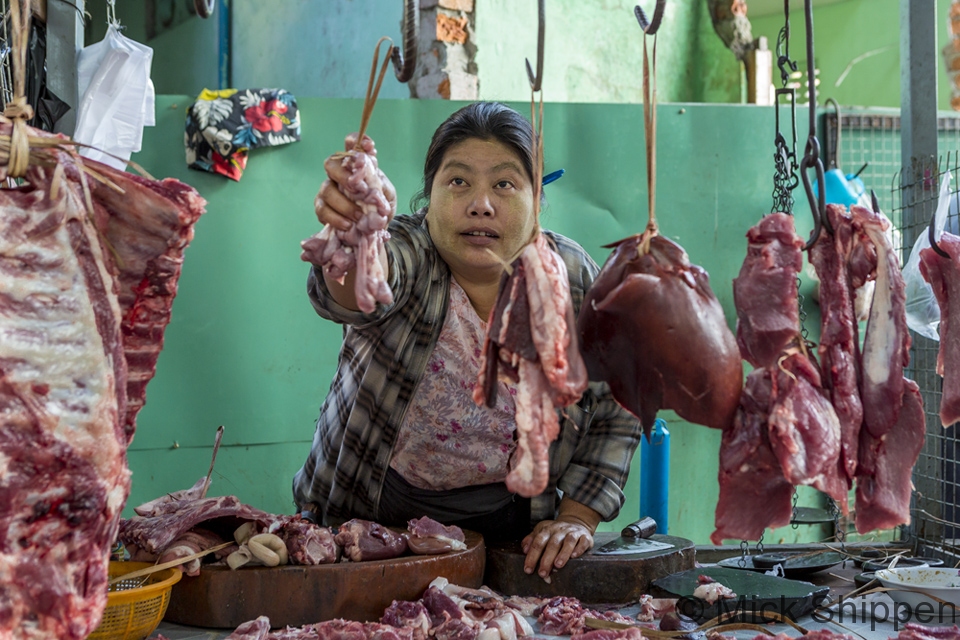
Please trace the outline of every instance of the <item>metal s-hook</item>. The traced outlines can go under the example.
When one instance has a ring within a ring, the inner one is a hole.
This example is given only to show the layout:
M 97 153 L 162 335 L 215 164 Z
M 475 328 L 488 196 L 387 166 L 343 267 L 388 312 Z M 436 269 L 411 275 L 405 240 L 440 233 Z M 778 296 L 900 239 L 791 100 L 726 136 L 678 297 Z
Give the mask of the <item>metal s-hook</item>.
M 800 168 L 801 176 L 814 220 L 814 229 L 804 249 L 806 250 L 813 246 L 820 234 L 822 228 L 833 234 L 834 231 L 826 215 L 824 168 L 820 155 L 820 145 L 816 135 L 816 108 L 817 104 L 816 91 L 813 25 L 812 0 L 804 0 L 806 24 L 806 42 L 808 89 L 809 134 Z M 814 193 L 806 171 L 813 167 L 817 173 L 818 194 Z
M 821 232 L 821 228 L 826 228 L 831 235 L 833 231 L 826 216 L 824 167 L 819 157 L 819 144 L 815 136 L 811 136 L 807 144 L 808 153 L 806 153 L 800 163 L 800 172 L 802 181 L 807 194 L 814 223 L 814 228 L 803 250 L 809 250 L 816 242 Z M 816 170 L 818 193 L 815 197 L 807 172 L 810 167 Z M 809 152 L 811 146 L 815 147 L 813 151 Z
M 194 0 L 194 7 L 198 16 L 202 18 L 209 18 L 214 13 L 216 2 L 216 0 Z
M 543 74 L 544 31 L 545 19 L 545 0 L 538 0 L 538 34 L 536 74 L 535 75 L 531 65 L 529 59 L 525 59 L 527 72 L 532 91 L 540 91 Z
M 936 224 L 936 211 L 933 212 L 928 228 L 928 238 L 931 248 L 940 256 L 947 259 L 952 259 L 950 255 L 939 246 L 936 240 L 935 228 Z M 879 211 L 879 209 L 875 207 L 875 211 Z
M 657 0 L 652 19 L 648 20 L 643 10 L 639 5 L 635 6 L 634 13 L 641 29 L 648 35 L 654 35 L 657 31 L 662 21 L 665 8 L 666 0 Z
M 404 83 L 412 79 L 416 67 L 418 55 L 419 29 L 418 0 L 404 0 L 404 12 L 402 26 L 402 33 L 403 41 L 402 48 L 394 47 L 391 58 L 393 63 L 397 80 Z

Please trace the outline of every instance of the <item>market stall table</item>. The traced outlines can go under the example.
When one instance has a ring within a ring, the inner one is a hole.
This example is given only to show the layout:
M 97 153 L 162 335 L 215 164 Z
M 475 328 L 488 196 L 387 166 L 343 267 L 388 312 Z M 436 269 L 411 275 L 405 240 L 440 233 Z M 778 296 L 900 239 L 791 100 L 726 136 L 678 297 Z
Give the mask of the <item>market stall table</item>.
M 886 640 L 897 635 L 903 624 L 892 620 L 893 603 L 886 594 L 879 593 L 852 600 L 838 612 L 834 606 L 831 611 L 822 611 L 815 616 L 808 614 L 798 619 L 797 623 L 808 630 L 825 629 L 838 633 L 857 633 L 867 640 Z M 828 587 L 831 603 L 847 603 L 846 596 L 855 589 L 854 577 L 863 570 L 849 561 L 803 578 L 815 585 Z M 160 624 L 154 635 L 161 633 L 169 640 L 222 640 L 230 635 L 231 629 L 207 629 L 176 624 L 165 621 Z M 784 624 L 772 624 L 768 627 L 775 632 L 784 632 L 793 637 L 801 635 L 796 630 Z M 635 618 L 640 608 L 636 603 L 622 606 L 618 611 L 626 616 Z M 752 639 L 757 633 L 749 631 L 740 631 L 732 634 L 741 639 Z M 534 637 L 545 638 L 557 638 L 536 633 Z M 530 618 L 531 625 L 538 631 L 535 619 Z

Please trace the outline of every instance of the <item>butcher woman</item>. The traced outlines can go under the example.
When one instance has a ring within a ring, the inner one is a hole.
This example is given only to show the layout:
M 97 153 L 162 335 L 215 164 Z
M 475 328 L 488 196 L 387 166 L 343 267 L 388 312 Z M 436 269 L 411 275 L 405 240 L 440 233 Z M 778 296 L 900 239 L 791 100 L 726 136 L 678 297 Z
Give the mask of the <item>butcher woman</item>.
M 560 436 L 549 449 L 550 476 L 545 492 L 528 499 L 510 492 L 504 482 L 514 447 L 516 385 L 500 381 L 495 407 L 477 406 L 473 398 L 488 317 L 497 297 L 503 264 L 517 255 L 538 227 L 535 220 L 531 123 L 514 110 L 497 102 L 475 102 L 455 112 L 435 131 L 424 162 L 423 188 L 413 201 L 415 214 L 396 216 L 396 192 L 385 175 L 378 173 L 389 209 L 389 240 L 380 244 L 379 261 L 390 293 L 368 313 L 362 311 L 354 288 L 355 268 L 344 275 L 328 272 L 316 239 L 303 242 L 302 260 L 312 263 L 307 282 L 310 300 L 319 315 L 345 327 L 336 374 L 318 419 L 311 452 L 292 483 L 297 508 L 316 510 L 330 527 L 354 517 L 403 528 L 410 519 L 428 516 L 443 523 L 480 532 L 487 540 L 522 539 L 526 572 L 544 577 L 590 549 L 598 522 L 615 519 L 624 502 L 623 487 L 642 431 L 637 420 L 616 403 L 605 383 L 591 383 L 578 402 L 562 409 Z M 326 176 L 316 200 L 316 217 L 331 230 L 350 232 L 363 213 L 339 188 L 349 176 L 339 153 L 325 161 Z M 576 242 L 544 229 L 547 240 L 565 261 L 574 308 L 578 312 L 584 293 L 598 273 L 598 266 Z M 373 141 L 364 137 L 362 150 L 375 156 Z M 355 145 L 356 135 L 347 138 L 347 149 Z

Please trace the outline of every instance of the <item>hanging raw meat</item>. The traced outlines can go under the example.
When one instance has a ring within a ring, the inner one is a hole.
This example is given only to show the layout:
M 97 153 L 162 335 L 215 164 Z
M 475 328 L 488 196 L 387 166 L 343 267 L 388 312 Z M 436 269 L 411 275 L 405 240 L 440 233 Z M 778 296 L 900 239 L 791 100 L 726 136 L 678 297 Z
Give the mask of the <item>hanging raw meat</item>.
M 826 216 L 833 233 L 823 231 L 811 250 L 811 259 L 821 280 L 820 302 L 822 319 L 820 352 L 823 363 L 824 381 L 840 421 L 845 473 L 856 481 L 856 529 L 862 534 L 877 528 L 889 528 L 909 522 L 910 476 L 924 440 L 923 402 L 915 383 L 902 377 L 904 368 L 908 363 L 910 340 L 906 325 L 904 284 L 896 254 L 886 233 L 891 223 L 880 213 L 855 205 L 849 210 L 839 205 L 826 205 Z M 859 347 L 854 309 L 854 291 L 872 279 L 875 284 L 862 351 Z
M 936 367 L 937 373 L 943 377 L 942 393 L 939 413 L 942 425 L 946 428 L 960 420 L 960 329 L 960 261 L 960 237 L 944 232 L 936 244 L 951 257 L 942 257 L 932 248 L 923 249 L 920 254 L 920 270 L 923 277 L 931 286 L 939 306 L 941 314 L 939 329 L 939 348 Z
M 376 73 L 381 43 L 390 39 L 384 37 L 377 42 L 359 130 L 356 136 L 347 138 L 347 151 L 337 155 L 350 176 L 337 188 L 360 209 L 360 216 L 348 231 L 340 231 L 327 224 L 322 231 L 302 242 L 303 258 L 322 268 L 325 274 L 343 284 L 347 272 L 354 270 L 354 290 L 357 307 L 365 313 L 373 313 L 378 303 L 389 306 L 393 301 L 392 292 L 386 282 L 380 255 L 384 244 L 390 237 L 387 227 L 395 212 L 396 204 L 387 197 L 385 187 L 388 181 L 379 167 L 374 142 L 364 134 L 373 111 L 384 75 L 393 50 L 392 45 L 388 47 L 378 77 Z M 319 211 L 321 200 L 318 194 L 315 204 Z
M 347 273 L 355 268 L 354 291 L 358 308 L 366 313 L 373 313 L 377 303 L 388 305 L 394 301 L 379 258 L 384 244 L 390 237 L 387 227 L 395 212 L 395 204 L 389 201 L 384 192 L 385 175 L 379 169 L 372 139 L 364 138 L 362 148 L 353 149 L 343 154 L 341 165 L 350 172 L 349 178 L 338 189 L 360 209 L 362 215 L 347 232 L 326 225 L 321 232 L 303 241 L 302 248 L 311 254 L 316 264 L 320 265 L 328 276 L 337 280 L 342 284 Z
M 494 405 L 498 378 L 502 376 L 518 383 L 516 400 L 517 446 L 511 458 L 506 484 L 511 491 L 527 497 L 538 495 L 545 489 L 549 478 L 548 447 L 560 432 L 556 410 L 577 401 L 588 385 L 587 373 L 578 349 L 574 326 L 574 316 L 566 267 L 560 256 L 551 249 L 544 235 L 538 233 L 535 241 L 527 245 L 502 278 L 496 304 L 491 311 L 474 399 L 477 404 Z
M 780 463 L 771 446 L 769 422 L 772 393 L 772 375 L 770 370 L 761 368 L 753 371 L 747 376 L 734 421 L 730 428 L 724 430 L 721 440 L 719 474 L 719 498 L 715 514 L 715 532 L 710 536 L 713 544 L 722 544 L 724 539 L 759 540 L 765 529 L 787 525 L 791 520 L 793 485 L 785 479 Z
M 647 36 L 655 38 L 662 16 L 662 6 L 650 22 L 639 8 L 638 19 L 644 32 L 644 126 L 647 167 L 648 223 L 643 233 L 613 243 L 614 249 L 586 294 L 577 320 L 582 352 L 591 380 L 607 381 L 617 402 L 640 419 L 648 438 L 658 410 L 671 409 L 687 421 L 721 429 L 731 427 L 741 392 L 743 373 L 739 349 L 704 269 L 691 263 L 682 247 L 659 234 L 655 213 L 656 169 L 656 125 L 655 56 L 647 56 Z
M 879 529 L 888 529 L 910 523 L 910 503 L 913 486 L 911 481 L 912 471 L 925 441 L 925 417 L 922 397 L 915 382 L 905 378 L 902 383 L 903 397 L 895 403 L 900 406 L 897 423 L 881 438 L 876 438 L 866 429 L 861 430 L 860 451 L 860 463 L 856 480 L 856 506 L 855 525 L 858 532 L 863 533 Z
M 821 332 L 818 353 L 823 373 L 822 382 L 840 421 L 842 464 L 848 480 L 852 481 L 856 472 L 859 435 L 863 418 L 863 408 L 859 391 L 860 361 L 858 330 L 854 308 L 854 289 L 851 272 L 851 257 L 853 253 L 854 233 L 851 217 L 844 206 L 826 205 L 826 214 L 833 233 L 822 232 L 810 249 L 809 258 L 817 273 L 820 283 Z M 858 280 L 863 281 L 872 270 L 869 260 L 864 259 L 865 251 L 859 251 L 854 265 Z
M 896 252 L 885 233 L 892 225 L 883 215 L 855 205 L 851 209 L 855 225 L 867 239 L 876 257 L 876 272 L 875 287 L 863 344 L 861 396 L 864 412 L 863 418 L 864 426 L 875 438 L 881 437 L 897 424 L 903 393 L 903 369 L 909 362 L 909 350 L 911 339 L 907 328 L 905 304 L 906 300 L 905 285 Z
M 690 262 L 685 251 L 670 239 L 648 232 L 618 242 L 586 295 L 578 320 L 582 352 L 591 379 L 607 381 L 617 401 L 640 419 L 648 434 L 659 409 L 671 409 L 687 421 L 721 429 L 731 426 L 739 400 L 743 375 L 740 353 L 721 306 L 710 288 L 707 272 Z
M 793 349 L 781 356 L 779 362 L 771 368 L 773 384 L 769 422 L 771 447 L 781 463 L 784 476 L 792 485 L 809 485 L 827 494 L 841 505 L 841 509 L 846 512 L 848 486 L 845 475 L 838 465 L 841 449 L 841 433 L 839 421 L 833 408 L 822 389 L 820 372 L 814 360 L 801 350 Z
M 74 154 L 58 147 L 33 148 L 24 186 L 0 190 L 0 302 L 0 455 L 0 533 L 0 637 L 81 639 L 97 628 L 106 602 L 108 557 L 130 485 L 125 452 L 134 432 L 136 413 L 144 403 L 146 382 L 152 377 L 177 286 L 184 251 L 205 203 L 193 189 L 174 180 L 148 181 L 86 159 L 82 166 Z M 1 120 L 0 136 L 11 136 L 10 121 Z M 29 135 L 55 141 L 53 137 L 30 128 Z
M 793 217 L 785 213 L 774 213 L 765 216 L 747 232 L 748 252 L 738 277 L 733 280 L 734 301 L 737 314 L 737 343 L 744 360 L 756 367 L 765 367 L 775 364 L 780 355 L 796 338 L 800 329 L 797 279 L 803 263 L 802 250 L 805 242 L 795 233 Z

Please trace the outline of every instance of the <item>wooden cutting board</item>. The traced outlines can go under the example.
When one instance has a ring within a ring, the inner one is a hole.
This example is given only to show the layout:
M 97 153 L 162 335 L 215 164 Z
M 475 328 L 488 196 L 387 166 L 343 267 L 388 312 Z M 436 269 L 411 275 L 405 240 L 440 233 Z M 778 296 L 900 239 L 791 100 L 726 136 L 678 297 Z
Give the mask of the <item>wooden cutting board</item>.
M 663 576 L 693 568 L 695 563 L 695 546 L 692 541 L 683 538 L 655 534 L 649 539 L 670 544 L 670 548 L 643 553 L 616 555 L 595 555 L 590 553 L 571 561 L 562 569 L 553 573 L 549 585 L 536 574 L 528 575 L 522 570 L 525 557 L 518 542 L 491 544 L 487 550 L 487 565 L 484 582 L 493 589 L 509 595 L 549 597 L 556 596 L 576 597 L 585 604 L 616 604 L 638 601 L 641 595 L 648 593 L 652 581 Z M 618 533 L 600 532 L 595 535 L 595 549 L 618 537 Z
M 452 583 L 472 588 L 481 587 L 485 563 L 485 546 L 481 534 L 464 530 L 467 550 L 432 556 L 407 556 L 390 560 L 354 563 L 348 562 L 316 566 L 246 567 L 234 571 L 225 566 L 204 566 L 197 577 L 184 576 L 174 587 L 164 620 L 191 626 L 232 629 L 261 615 L 269 616 L 272 627 L 299 626 L 336 618 L 364 621 L 378 621 L 393 600 L 418 600 L 434 578 L 443 576 Z

